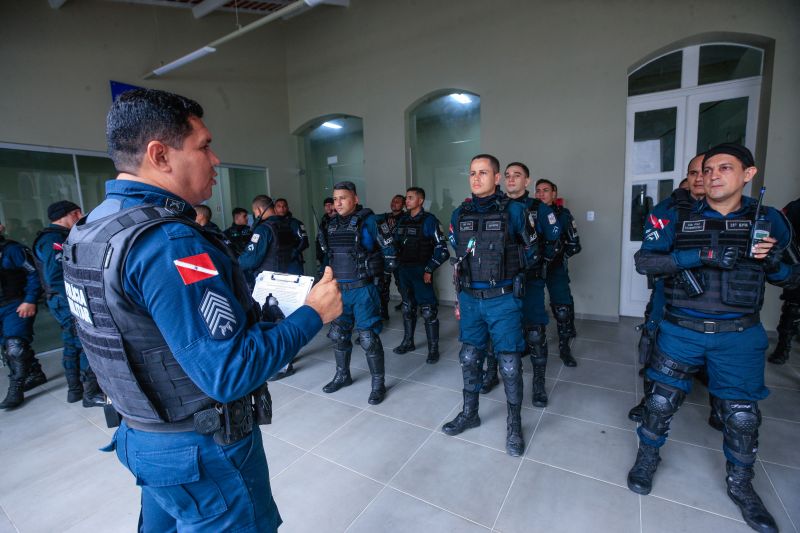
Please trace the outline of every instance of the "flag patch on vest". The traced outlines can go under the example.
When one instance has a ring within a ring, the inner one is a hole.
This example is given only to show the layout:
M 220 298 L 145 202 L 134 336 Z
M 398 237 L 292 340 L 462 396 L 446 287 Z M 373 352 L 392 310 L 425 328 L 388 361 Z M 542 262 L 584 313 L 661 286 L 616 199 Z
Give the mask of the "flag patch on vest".
M 207 289 L 202 299 L 199 309 L 201 315 L 213 339 L 220 340 L 230 338 L 234 333 L 237 322 L 235 315 L 229 300 L 225 297 L 213 291 Z
M 649 217 L 649 221 L 654 228 L 659 229 L 663 229 L 671 222 L 667 219 L 661 219 L 650 213 Z
M 220 275 L 207 252 L 200 254 L 179 259 L 173 261 L 184 284 L 189 285 L 199 281 Z

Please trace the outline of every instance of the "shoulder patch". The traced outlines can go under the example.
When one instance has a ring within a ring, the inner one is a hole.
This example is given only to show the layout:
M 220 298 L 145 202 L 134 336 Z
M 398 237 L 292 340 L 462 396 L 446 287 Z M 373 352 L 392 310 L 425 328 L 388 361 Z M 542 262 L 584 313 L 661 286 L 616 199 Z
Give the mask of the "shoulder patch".
M 548 222 L 552 225 L 556 224 L 557 220 L 554 214 L 553 213 L 549 213 L 548 216 Z
M 255 244 L 256 242 L 257 244 L 260 239 L 260 234 L 254 232 L 251 237 L 250 242 L 254 243 Z
M 207 288 L 199 307 L 199 311 L 210 333 L 212 338 L 219 340 L 230 338 L 234 333 L 237 322 L 236 317 L 230 302 L 226 297 Z

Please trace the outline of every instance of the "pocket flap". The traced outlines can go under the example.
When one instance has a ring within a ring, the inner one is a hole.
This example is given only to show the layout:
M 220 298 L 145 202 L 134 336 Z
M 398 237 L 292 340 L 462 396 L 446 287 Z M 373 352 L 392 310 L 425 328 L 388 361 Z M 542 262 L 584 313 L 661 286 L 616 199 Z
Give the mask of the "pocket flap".
M 185 447 L 154 451 L 137 451 L 135 459 L 135 471 L 138 485 L 142 486 L 161 487 L 186 484 L 199 481 L 200 477 L 197 445 Z

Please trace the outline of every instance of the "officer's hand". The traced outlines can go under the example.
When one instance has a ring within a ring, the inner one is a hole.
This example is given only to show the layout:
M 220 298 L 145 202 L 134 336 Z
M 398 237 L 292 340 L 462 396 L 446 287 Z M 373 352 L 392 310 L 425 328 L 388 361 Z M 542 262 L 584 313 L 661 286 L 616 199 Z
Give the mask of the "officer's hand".
M 21 303 L 16 310 L 17 313 L 20 318 L 26 318 L 33 317 L 36 313 L 36 304 L 30 303 Z
M 423 280 L 425 284 L 431 284 L 432 282 L 432 273 L 428 272 L 425 272 L 423 275 Z
M 766 258 L 770 251 L 775 245 L 777 243 L 777 239 L 768 236 L 753 246 L 753 258 L 757 259 L 762 260 Z
M 718 247 L 703 247 L 700 251 L 700 259 L 703 264 L 717 268 L 729 270 L 733 268 L 737 259 L 738 251 L 736 247 L 729 246 L 725 247 L 716 246 Z
M 319 315 L 325 325 L 341 315 L 343 308 L 341 294 L 337 282 L 333 277 L 333 273 L 331 267 L 326 267 L 323 275 L 319 282 L 313 287 L 306 298 L 305 304 L 313 308 Z
M 456 320 L 460 320 L 461 316 L 460 310 L 460 306 L 457 302 L 454 309 L 454 313 Z

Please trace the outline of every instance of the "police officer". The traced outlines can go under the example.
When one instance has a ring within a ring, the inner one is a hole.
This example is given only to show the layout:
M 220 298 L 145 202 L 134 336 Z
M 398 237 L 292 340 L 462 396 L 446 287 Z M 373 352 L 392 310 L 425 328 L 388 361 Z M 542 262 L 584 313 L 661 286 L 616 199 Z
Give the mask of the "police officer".
M 708 369 L 710 392 L 715 396 L 714 406 L 723 422 L 728 494 L 741 511 L 745 522 L 758 531 L 778 531 L 775 522 L 752 487 L 761 415 L 757 403 L 770 393 L 764 384 L 764 354 L 767 338 L 759 317 L 765 281 L 778 285 L 797 284 L 800 276 L 784 252 L 791 243 L 791 231 L 783 216 L 773 208 L 758 209 L 756 200 L 741 195 L 745 186 L 757 172 L 752 155 L 746 147 L 736 144 L 722 144 L 707 151 L 702 162 L 706 198 L 696 203 L 687 215 L 675 208 L 667 211 L 664 218 L 648 217 L 641 249 L 635 256 L 637 272 L 665 277 L 665 293 L 667 304 L 646 374 L 654 382 L 647 391 L 642 423 L 638 429 L 640 443 L 636 460 L 628 475 L 628 488 L 640 494 L 649 494 L 660 458 L 658 449 L 665 443 L 672 418 L 691 388 L 691 375 L 705 363 Z M 678 282 L 677 276 L 688 269 L 699 282 L 697 287 Z M 769 236 L 751 237 L 755 219 L 769 227 Z
M 17 407 L 24 402 L 24 392 L 46 382 L 46 377 L 42 371 L 31 347 L 33 336 L 33 324 L 36 312 L 36 305 L 40 292 L 40 282 L 31 252 L 26 246 L 0 235 L 0 335 L 3 339 L 3 356 L 9 367 L 9 384 L 6 397 L 0 404 L 0 409 L 9 409 Z
M 331 219 L 335 214 L 333 199 L 331 196 L 324 199 L 324 212 L 317 228 L 317 238 L 315 242 L 316 248 L 316 256 L 318 267 L 317 278 L 321 277 L 323 270 L 328 264 L 327 256 L 321 246 L 319 235 L 324 235 L 327 231 L 327 227 Z
M 120 174 L 106 185 L 106 200 L 73 228 L 64 249 L 65 284 L 84 349 L 102 387 L 123 420 L 106 452 L 116 449 L 119 460 L 133 473 L 142 489 L 140 531 L 275 531 L 282 521 L 270 492 L 269 476 L 257 419 L 263 414 L 265 395 L 250 393 L 261 388 L 266 379 L 289 361 L 341 308 L 341 301 L 330 271 L 309 293 L 305 305 L 271 329 L 257 322 L 244 279 L 230 250 L 195 223 L 193 205 L 210 198 L 218 159 L 210 147 L 211 135 L 203 123 L 200 104 L 180 96 L 150 89 L 135 89 L 120 96 L 113 104 L 107 119 L 108 150 Z
M 297 263 L 293 261 L 295 251 L 298 245 L 296 236 L 292 229 L 291 223 L 286 217 L 277 215 L 274 209 L 273 199 L 266 195 L 258 195 L 253 199 L 252 206 L 255 221 L 250 242 L 247 246 L 244 253 L 239 257 L 239 263 L 248 278 L 248 282 L 252 285 L 257 274 L 265 270 L 293 274 L 302 274 L 302 270 L 298 270 Z
M 376 216 L 376 222 L 378 226 L 378 230 L 385 239 L 392 235 L 399 219 L 404 213 L 403 208 L 405 204 L 405 197 L 398 194 L 393 197 L 390 203 L 390 211 Z M 379 289 L 381 300 L 381 318 L 384 320 L 389 320 L 388 306 L 390 298 L 390 286 L 392 277 L 394 276 L 396 286 L 400 291 L 399 276 L 399 270 L 393 273 L 385 272 L 379 279 Z
M 226 244 L 229 248 L 233 249 L 233 244 L 222 231 L 217 224 L 212 221 L 212 211 L 210 207 L 204 204 L 199 204 L 194 207 L 196 213 L 195 222 L 202 227 L 208 232 L 213 234 L 217 238 Z
M 705 196 L 705 189 L 703 183 L 702 163 L 705 154 L 701 153 L 690 160 L 687 169 L 687 176 L 670 196 L 655 206 L 651 214 L 655 223 L 659 224 L 658 220 L 668 220 L 668 211 L 673 209 L 681 213 L 680 217 L 686 219 L 694 204 Z M 641 327 L 641 335 L 639 343 L 639 357 L 640 363 L 646 366 L 654 347 L 658 326 L 663 317 L 665 301 L 663 276 L 657 278 L 650 276 L 647 282 L 653 286 L 649 302 L 645 310 L 645 320 Z M 629 419 L 638 423 L 642 422 L 645 398 L 644 395 L 639 404 L 633 407 L 628 414 Z M 712 396 L 708 395 L 711 408 L 708 422 L 710 426 L 718 431 L 722 431 L 723 425 L 717 416 L 713 406 Z M 652 382 L 643 371 L 644 391 L 649 390 Z M 697 376 L 703 377 L 704 371 L 699 371 Z
M 309 240 L 307 232 L 303 223 L 294 217 L 289 209 L 288 202 L 285 198 L 280 198 L 275 201 L 275 215 L 284 217 L 288 220 L 295 238 L 296 245 L 293 251 L 290 268 L 292 272 L 297 272 L 302 274 L 304 271 L 304 260 L 303 253 L 309 246 Z
M 462 411 L 441 429 L 448 435 L 456 435 L 481 424 L 478 412 L 478 398 L 482 383 L 482 370 L 489 337 L 499 360 L 508 406 L 506 451 L 509 455 L 518 456 L 525 450 L 521 427 L 521 406 L 523 393 L 521 356 L 525 348 L 522 325 L 522 299 L 526 267 L 536 267 L 539 260 L 537 238 L 524 205 L 510 200 L 498 187 L 501 176 L 499 161 L 490 154 L 479 154 L 471 160 L 469 174 L 471 196 L 452 213 L 449 239 L 456 253 L 453 260 L 460 313 L 460 338 L 462 346 L 459 356 L 464 382 Z
M 399 217 L 394 232 L 394 241 L 397 252 L 398 272 L 402 301 L 404 336 L 400 345 L 393 349 L 394 353 L 402 354 L 415 349 L 414 334 L 417 318 L 418 305 L 425 323 L 425 329 L 428 342 L 428 356 L 426 362 L 430 364 L 436 363 L 439 358 L 439 337 L 438 302 L 433 286 L 433 272 L 450 257 L 446 242 L 438 218 L 424 210 L 425 192 L 421 187 L 412 187 L 407 190 L 405 201 L 406 213 Z
M 62 263 L 63 247 L 70 230 L 83 215 L 79 206 L 67 200 L 61 200 L 50 205 L 47 212 L 51 224 L 37 235 L 33 244 L 34 261 L 39 272 L 48 306 L 54 318 L 58 321 L 61 328 L 63 341 L 62 362 L 68 387 L 67 394 L 67 403 L 82 401 L 84 407 L 97 407 L 105 405 L 105 398 L 91 369 L 78 337 L 73 317 L 70 311 L 66 296 Z
M 240 207 L 235 207 L 232 212 L 233 220 L 233 224 L 223 232 L 224 234 L 231 243 L 233 249 L 237 256 L 243 253 L 252 236 L 252 230 L 248 222 L 248 211 Z
M 778 340 L 775 348 L 767 360 L 772 364 L 785 364 L 790 355 L 792 337 L 800 332 L 800 288 L 784 289 L 781 298 L 783 302 L 779 322 L 777 326 Z M 783 210 L 792 227 L 796 245 L 799 241 L 800 235 L 800 198 L 786 205 Z
M 530 356 L 533 369 L 533 386 L 532 402 L 534 406 L 545 407 L 548 401 L 545 385 L 545 377 L 548 351 L 546 328 L 549 319 L 544 302 L 545 278 L 542 271 L 549 269 L 553 259 L 558 256 L 561 244 L 561 228 L 552 209 L 538 199 L 530 197 L 527 188 L 530 184 L 530 173 L 526 164 L 514 161 L 505 168 L 505 186 L 508 197 L 523 204 L 528 210 L 531 223 L 536 231 L 540 254 L 544 261 L 544 269 L 531 269 L 526 272 L 525 292 L 523 296 L 523 324 L 525 331 L 526 351 Z M 487 371 L 485 375 L 481 392 L 486 394 L 498 383 L 497 374 L 497 358 L 490 355 L 487 359 Z
M 559 252 L 548 264 L 546 275 L 546 281 L 552 313 L 556 320 L 559 339 L 559 355 L 566 367 L 577 367 L 577 362 L 571 353 L 570 340 L 576 336 L 574 307 L 574 303 L 569 286 L 569 279 L 567 263 L 568 258 L 580 252 L 581 247 L 575 221 L 569 210 L 555 202 L 557 195 L 557 187 L 552 181 L 545 179 L 539 179 L 536 183 L 536 197 L 552 208 L 562 229 L 561 236 L 562 245 Z
M 334 343 L 336 370 L 333 379 L 322 388 L 325 393 L 333 393 L 343 387 L 351 385 L 350 362 L 353 345 L 351 339 L 354 327 L 358 333 L 358 340 L 365 353 L 371 376 L 371 392 L 367 402 L 374 405 L 382 402 L 386 393 L 384 381 L 384 350 L 379 335 L 383 325 L 380 315 L 380 298 L 373 279 L 383 274 L 384 268 L 390 271 L 396 268 L 395 253 L 390 239 L 383 238 L 378 231 L 373 211 L 360 206 L 355 184 L 348 180 L 334 184 L 334 205 L 336 213 L 329 222 L 326 233 L 319 233 L 321 246 L 327 255 L 342 294 L 343 306 L 342 314 L 331 323 L 328 336 Z

